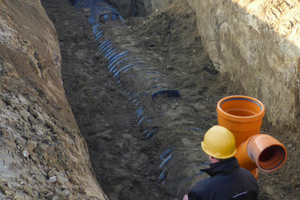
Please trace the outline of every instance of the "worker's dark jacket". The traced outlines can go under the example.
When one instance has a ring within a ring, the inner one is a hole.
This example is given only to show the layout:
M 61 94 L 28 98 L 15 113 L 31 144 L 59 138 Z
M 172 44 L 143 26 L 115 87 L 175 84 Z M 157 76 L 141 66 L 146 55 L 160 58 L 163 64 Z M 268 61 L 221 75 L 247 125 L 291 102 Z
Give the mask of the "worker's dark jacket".
M 256 200 L 259 190 L 255 177 L 247 170 L 243 168 L 240 168 L 239 164 L 236 158 L 233 157 L 214 164 L 210 164 L 210 168 L 202 170 L 211 176 L 210 178 L 201 181 L 188 193 L 189 200 Z

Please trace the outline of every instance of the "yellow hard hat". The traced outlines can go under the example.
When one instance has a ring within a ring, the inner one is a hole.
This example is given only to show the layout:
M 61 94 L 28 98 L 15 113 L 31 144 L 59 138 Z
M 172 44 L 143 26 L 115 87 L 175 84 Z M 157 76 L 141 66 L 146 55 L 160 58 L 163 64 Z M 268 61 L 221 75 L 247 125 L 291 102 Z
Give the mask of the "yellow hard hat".
M 201 144 L 203 151 L 207 154 L 218 159 L 224 159 L 232 157 L 235 155 L 237 150 L 235 146 L 235 138 L 231 131 L 230 131 L 224 127 L 216 125 L 211 128 L 205 133 L 204 139 Z

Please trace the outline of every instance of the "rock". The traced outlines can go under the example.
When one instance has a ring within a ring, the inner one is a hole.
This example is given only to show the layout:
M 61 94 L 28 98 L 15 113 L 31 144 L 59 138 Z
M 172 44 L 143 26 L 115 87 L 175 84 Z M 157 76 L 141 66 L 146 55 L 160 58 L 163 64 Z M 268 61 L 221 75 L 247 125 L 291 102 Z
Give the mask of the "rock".
M 80 49 L 82 50 L 78 50 L 78 51 L 74 53 L 76 57 L 80 60 L 85 60 L 88 56 L 88 50 L 84 49 Z
M 99 137 L 108 141 L 111 141 L 112 140 L 112 136 L 109 134 L 111 133 L 105 132 L 101 133 L 98 133 L 94 136 Z
M 25 149 L 22 153 L 25 158 L 27 158 L 29 156 L 29 152 L 26 150 Z
M 17 137 L 15 140 L 16 145 L 21 146 L 25 146 L 26 140 L 25 139 L 21 137 Z
M 202 111 L 206 109 L 205 105 L 201 104 L 203 103 L 198 102 L 193 105 L 196 110 L 198 111 Z
M 101 58 L 102 57 L 103 57 L 101 52 L 97 51 L 96 50 L 94 57 L 97 59 Z
M 57 200 L 62 199 L 60 197 L 56 196 L 55 196 L 51 199 L 53 200 Z
M 35 150 L 37 147 L 37 142 L 32 140 L 28 140 L 26 143 L 27 148 L 29 152 L 31 152 L 35 151 Z
M 266 193 L 270 195 L 271 196 L 275 195 L 274 194 L 274 191 L 272 187 L 268 186 L 266 186 L 265 189 Z
M 156 180 L 156 177 L 154 175 L 150 177 L 149 180 L 153 182 L 157 181 Z
M 125 139 L 132 139 L 134 137 L 130 134 L 124 134 L 123 137 Z
M 167 65 L 166 68 L 171 71 L 175 69 L 170 65 Z
M 48 181 L 49 183 L 53 183 L 57 181 L 57 177 L 55 176 L 53 176 L 49 178 Z

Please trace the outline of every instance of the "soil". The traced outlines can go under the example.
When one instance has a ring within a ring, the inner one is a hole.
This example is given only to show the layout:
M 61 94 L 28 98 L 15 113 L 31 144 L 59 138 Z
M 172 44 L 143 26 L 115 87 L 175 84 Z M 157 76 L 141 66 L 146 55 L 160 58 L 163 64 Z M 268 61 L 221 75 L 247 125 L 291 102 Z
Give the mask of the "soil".
M 176 90 L 180 91 L 180 97 L 175 97 L 166 93 L 152 98 L 153 89 L 146 88 L 147 83 L 151 83 L 151 75 L 138 76 L 139 71 L 132 71 L 132 75 L 123 75 L 119 81 L 108 69 L 109 60 L 98 51 L 98 44 L 92 31 L 92 25 L 88 23 L 89 9 L 85 8 L 78 10 L 66 0 L 41 0 L 58 33 L 62 57 L 62 76 L 66 94 L 81 132 L 87 142 L 94 172 L 100 185 L 111 200 L 144 199 L 181 199 L 197 181 L 206 176 L 197 174 L 200 168 L 206 166 L 208 159 L 200 149 L 200 143 L 206 130 L 217 123 L 216 103 L 223 97 L 235 94 L 247 94 L 239 83 L 231 82 L 226 74 L 220 74 L 214 67 L 207 53 L 202 46 L 200 37 L 197 32 L 195 14 L 185 1 L 174 1 L 157 12 L 145 17 L 127 18 L 125 23 L 119 21 L 115 21 L 103 24 L 102 29 L 106 31 L 104 36 L 110 39 L 118 49 L 127 51 L 138 60 L 151 66 L 150 68 L 159 73 L 157 77 L 161 80 L 158 84 L 162 89 Z M 275 172 L 269 173 L 260 172 L 258 182 L 261 189 L 259 199 L 298 199 L 300 192 L 299 172 L 298 165 L 299 144 L 298 138 L 285 130 L 278 130 L 264 119 L 262 132 L 270 134 L 286 145 L 289 156 L 284 166 Z M 173 146 L 172 158 L 164 167 L 158 168 L 162 163 L 161 154 Z M 136 113 L 142 107 L 150 120 L 141 122 L 141 118 Z M 135 97 L 133 93 L 138 91 L 142 91 Z M 160 179 L 162 172 L 167 178 Z

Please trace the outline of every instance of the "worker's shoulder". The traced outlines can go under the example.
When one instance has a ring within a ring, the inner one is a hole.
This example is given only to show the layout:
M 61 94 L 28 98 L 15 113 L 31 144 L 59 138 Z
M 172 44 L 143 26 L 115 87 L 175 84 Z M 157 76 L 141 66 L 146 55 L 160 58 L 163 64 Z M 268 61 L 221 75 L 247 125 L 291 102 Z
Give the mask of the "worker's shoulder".
M 218 176 L 212 176 L 214 177 L 210 177 L 202 180 L 198 182 L 194 188 L 192 188 L 196 191 L 202 191 L 211 190 L 211 188 L 215 188 L 218 187 L 219 183 L 221 183 L 222 178 Z
M 241 174 L 246 177 L 248 178 L 246 179 L 250 179 L 256 182 L 257 180 L 256 179 L 250 171 L 240 167 L 239 171 L 240 173 Z

